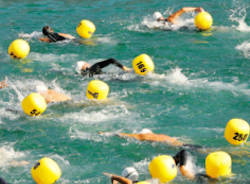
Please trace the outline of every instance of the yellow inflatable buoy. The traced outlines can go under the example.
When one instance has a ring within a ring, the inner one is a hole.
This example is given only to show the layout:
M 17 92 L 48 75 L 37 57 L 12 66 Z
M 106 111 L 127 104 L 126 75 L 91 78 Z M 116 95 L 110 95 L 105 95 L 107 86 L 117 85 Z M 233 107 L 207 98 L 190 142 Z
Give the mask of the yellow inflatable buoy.
M 96 29 L 95 25 L 90 21 L 88 20 L 81 20 L 81 21 L 77 27 L 76 30 L 79 35 L 80 37 L 81 35 L 81 37 L 86 39 L 91 37 L 94 33 Z
M 49 158 L 45 157 L 44 157 L 32 167 L 31 172 L 32 177 L 37 184 L 54 184 L 61 176 L 61 170 L 57 163 L 53 160 Z
M 138 56 L 132 61 L 132 63 L 133 67 L 136 73 L 140 75 L 145 75 L 149 72 L 153 72 L 154 70 L 154 64 L 151 58 L 146 54 L 142 54 Z
M 30 47 L 27 41 L 20 39 L 16 39 L 18 40 L 13 41 L 10 45 L 8 49 L 8 54 L 9 54 L 11 58 L 18 59 L 22 59 L 26 57 L 29 53 L 30 51 Z
M 23 110 L 27 115 L 32 116 L 38 116 L 44 112 L 46 110 L 47 106 L 46 102 L 43 96 L 42 96 L 38 93 L 31 93 L 31 94 L 24 98 L 22 102 L 22 106 Z
M 227 124 L 225 129 L 224 136 L 227 141 L 231 144 L 235 145 L 239 145 L 245 143 L 246 143 L 247 140 L 249 135 L 249 125 L 245 120 L 239 119 L 231 119 Z
M 141 181 L 139 182 L 135 183 L 137 184 L 151 184 L 149 182 L 145 181 Z
M 87 90 L 86 95 L 88 99 L 92 99 L 103 100 L 107 98 L 109 91 L 109 87 L 105 82 L 98 80 L 93 80 L 89 82 Z
M 161 155 L 156 157 L 150 162 L 149 166 L 149 170 L 152 177 L 152 178 L 156 178 L 160 180 L 163 184 L 164 183 L 168 182 L 172 180 L 176 177 L 177 173 L 177 169 L 176 164 L 172 156 L 166 155 Z
M 207 12 L 203 11 L 199 13 L 198 13 L 195 18 L 195 24 L 197 28 L 201 30 L 205 30 L 209 29 L 212 25 L 213 24 L 213 20 L 212 16 Z
M 221 151 L 217 151 L 219 152 L 213 152 L 209 154 L 206 158 L 205 164 L 206 170 L 207 175 L 211 177 L 212 178 L 226 177 L 231 176 L 231 169 L 232 161 L 230 156 L 228 153 Z

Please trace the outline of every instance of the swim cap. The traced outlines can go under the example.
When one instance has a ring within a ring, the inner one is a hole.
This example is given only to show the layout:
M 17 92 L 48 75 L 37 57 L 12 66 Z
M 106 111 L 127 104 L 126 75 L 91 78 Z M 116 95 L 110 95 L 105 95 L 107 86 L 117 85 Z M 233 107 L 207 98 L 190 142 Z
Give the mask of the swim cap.
M 161 13 L 159 12 L 154 12 L 153 17 L 153 18 L 157 20 L 158 19 L 162 17 L 163 17 Z
M 138 181 L 139 175 L 135 168 L 133 167 L 129 167 L 125 168 L 122 172 L 122 176 L 131 180 L 134 182 Z
M 152 133 L 152 131 L 150 129 L 146 128 L 143 129 L 138 133 L 143 134 Z
M 81 67 L 87 63 L 88 62 L 82 61 L 78 61 L 75 68 L 76 72 L 80 74 L 82 71 L 81 69 L 83 68 Z

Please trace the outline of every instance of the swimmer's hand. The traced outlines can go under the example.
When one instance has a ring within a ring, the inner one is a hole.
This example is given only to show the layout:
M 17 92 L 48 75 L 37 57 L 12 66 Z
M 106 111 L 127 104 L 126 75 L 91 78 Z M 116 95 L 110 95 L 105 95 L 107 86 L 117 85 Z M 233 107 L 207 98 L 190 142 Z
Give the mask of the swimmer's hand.
M 132 72 L 133 69 L 131 68 L 129 68 L 125 66 L 124 65 L 122 69 L 127 72 Z

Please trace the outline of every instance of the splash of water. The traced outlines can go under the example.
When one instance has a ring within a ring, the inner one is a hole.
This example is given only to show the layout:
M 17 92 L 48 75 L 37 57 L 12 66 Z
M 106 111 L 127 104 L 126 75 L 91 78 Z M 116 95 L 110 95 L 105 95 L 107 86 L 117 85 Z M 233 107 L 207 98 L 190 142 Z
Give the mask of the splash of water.
M 232 27 L 239 31 L 244 32 L 250 32 L 250 26 L 247 25 L 245 21 L 247 14 L 246 8 L 242 8 L 240 7 L 236 9 L 232 9 L 231 11 L 232 13 L 229 18 L 232 22 L 235 22 L 239 24 L 237 25 L 233 25 Z

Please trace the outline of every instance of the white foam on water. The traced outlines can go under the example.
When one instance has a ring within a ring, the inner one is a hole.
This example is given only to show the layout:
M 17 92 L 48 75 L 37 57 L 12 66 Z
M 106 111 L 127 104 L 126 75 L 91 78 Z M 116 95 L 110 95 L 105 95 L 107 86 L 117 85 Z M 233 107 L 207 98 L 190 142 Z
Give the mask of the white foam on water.
M 33 39 L 38 39 L 39 38 L 43 35 L 42 32 L 35 31 L 31 33 L 20 33 L 19 32 L 18 37 L 22 38 L 27 39 L 29 40 L 35 38 Z
M 250 58 L 250 42 L 248 41 L 244 41 L 244 42 L 240 44 L 235 47 L 236 49 L 242 51 L 245 58 Z
M 177 85 L 178 86 L 182 86 L 183 89 L 196 88 L 206 88 L 211 89 L 217 91 L 225 90 L 230 91 L 236 96 L 240 93 L 246 95 L 246 96 L 250 96 L 250 90 L 247 83 L 240 84 L 237 80 L 230 83 L 228 83 L 220 81 L 210 81 L 206 78 L 190 79 L 185 75 L 182 73 L 182 69 L 177 67 L 178 68 L 171 69 L 164 74 L 157 74 L 153 73 L 149 75 L 145 78 L 145 82 L 149 83 L 154 86 L 158 86 L 169 87 L 169 84 Z
M 235 9 L 231 9 L 231 13 L 232 13 L 229 17 L 229 19 L 233 22 L 235 22 L 239 25 L 233 25 L 232 27 L 241 32 L 250 32 L 250 26 L 247 25 L 246 21 L 247 11 L 245 7 L 239 7 Z
M 117 43 L 117 41 L 112 38 L 108 35 L 104 36 L 95 38 L 97 39 L 95 40 L 99 43 L 109 44 L 112 45 L 116 45 Z
M 13 147 L 13 143 L 6 143 L 9 145 L 4 145 L 0 147 L 0 167 L 3 167 L 10 166 L 12 161 L 15 161 L 16 159 L 20 159 L 20 158 L 25 156 L 25 152 L 23 152 L 15 151 Z
M 29 59 L 37 61 L 48 62 L 62 61 L 67 62 L 73 62 L 71 61 L 77 58 L 77 54 L 63 54 L 59 55 L 53 54 L 44 54 L 33 52 L 31 52 L 29 56 Z
M 67 122 L 71 122 L 85 124 L 94 124 L 99 123 L 101 122 L 120 118 L 125 117 L 130 113 L 125 105 L 115 106 L 103 106 L 103 109 L 96 110 L 96 104 L 93 104 L 93 107 L 88 107 L 82 108 L 84 109 L 79 112 L 75 112 L 64 114 L 60 119 L 63 121 Z M 93 112 L 91 108 L 95 107 L 93 110 Z

